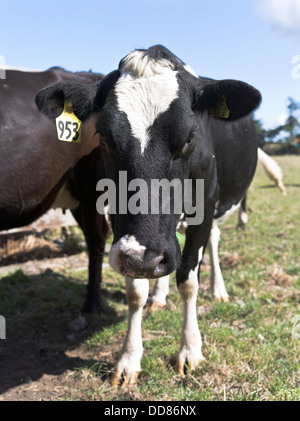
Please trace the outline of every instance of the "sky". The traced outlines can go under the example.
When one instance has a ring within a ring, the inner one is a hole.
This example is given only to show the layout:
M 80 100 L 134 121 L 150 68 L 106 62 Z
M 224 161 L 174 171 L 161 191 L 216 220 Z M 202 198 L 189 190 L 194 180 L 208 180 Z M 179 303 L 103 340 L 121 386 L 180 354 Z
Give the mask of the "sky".
M 162 44 L 195 70 L 198 75 L 218 79 L 239 79 L 251 84 L 261 91 L 263 99 L 260 109 L 255 113 L 255 117 L 261 120 L 266 128 L 272 128 L 283 123 L 287 112 L 288 96 L 300 103 L 300 0 L 104 0 L 68 0 L 51 0 L 47 1 L 35 0 L 0 0 L 0 64 L 45 70 L 53 66 L 60 66 L 71 71 L 90 70 L 105 74 L 117 68 L 120 60 L 135 48 L 147 48 L 156 44 Z

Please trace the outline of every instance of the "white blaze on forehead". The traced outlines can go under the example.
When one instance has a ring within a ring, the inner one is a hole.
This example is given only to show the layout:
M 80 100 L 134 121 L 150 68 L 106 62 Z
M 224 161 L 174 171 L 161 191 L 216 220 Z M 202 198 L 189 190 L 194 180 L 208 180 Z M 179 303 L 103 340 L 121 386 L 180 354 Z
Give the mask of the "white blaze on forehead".
M 116 85 L 115 90 L 117 98 L 118 109 L 126 114 L 131 127 L 132 133 L 140 142 L 141 148 L 143 154 L 149 140 L 149 129 L 153 124 L 157 117 L 168 110 L 171 104 L 178 96 L 178 87 L 177 74 L 172 63 L 164 59 L 158 60 L 154 60 L 148 57 L 141 51 L 135 51 L 124 58 L 121 68 L 121 75 Z

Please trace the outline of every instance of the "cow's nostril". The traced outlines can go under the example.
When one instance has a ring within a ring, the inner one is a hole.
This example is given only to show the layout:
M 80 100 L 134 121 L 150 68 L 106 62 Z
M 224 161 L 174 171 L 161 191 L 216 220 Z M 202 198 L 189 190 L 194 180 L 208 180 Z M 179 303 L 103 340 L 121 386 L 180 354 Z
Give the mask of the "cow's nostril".
M 158 263 L 154 270 L 154 275 L 155 277 L 159 277 L 163 276 L 165 272 L 166 266 L 168 262 L 167 256 L 166 256 L 164 252 L 163 258 L 162 258 Z
M 119 254 L 119 258 L 120 266 L 121 270 L 124 274 L 130 272 L 130 266 L 128 262 L 128 259 L 126 259 L 126 256 L 120 249 Z
M 170 273 L 170 260 L 167 252 L 164 252 L 159 255 L 155 255 L 154 251 L 148 250 L 142 255 L 133 251 L 135 250 L 127 250 L 125 251 L 119 250 L 119 269 L 122 274 L 125 275 L 136 278 L 155 278 L 165 276 L 166 272 Z
M 164 259 L 164 257 L 165 256 L 161 255 L 159 256 L 158 256 L 152 259 L 152 260 L 146 265 L 150 268 L 154 270 L 159 266 Z

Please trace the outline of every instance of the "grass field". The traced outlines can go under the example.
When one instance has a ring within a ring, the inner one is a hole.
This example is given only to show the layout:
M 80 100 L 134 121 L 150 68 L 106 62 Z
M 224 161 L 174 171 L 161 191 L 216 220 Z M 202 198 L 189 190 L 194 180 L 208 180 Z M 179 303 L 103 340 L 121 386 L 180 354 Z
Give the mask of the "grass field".
M 145 308 L 143 324 L 143 338 L 144 352 L 141 372 L 136 386 L 122 390 L 112 388 L 110 381 L 114 366 L 120 354 L 127 327 L 127 311 L 124 280 L 107 267 L 103 273 L 103 283 L 102 312 L 91 320 L 87 330 L 61 351 L 72 362 L 56 372 L 51 372 L 65 387 L 43 398 L 66 400 L 138 400 L 155 401 L 244 400 L 248 401 L 269 400 L 300 400 L 299 358 L 300 342 L 300 243 L 300 157 L 276 157 L 283 171 L 287 197 L 283 197 L 259 165 L 248 195 L 249 221 L 245 231 L 236 230 L 237 215 L 232 215 L 221 228 L 220 255 L 223 274 L 230 299 L 229 303 L 216 303 L 212 301 L 209 288 L 209 266 L 205 266 L 200 278 L 200 286 L 197 305 L 199 325 L 203 341 L 203 353 L 206 359 L 194 372 L 181 376 L 175 373 L 174 364 L 179 345 L 182 320 L 182 305 L 176 286 L 174 274 L 172 275 L 167 307 L 163 310 L 151 313 Z M 24 324 L 34 326 L 42 324 L 41 329 L 55 329 L 53 336 L 66 335 L 66 324 L 81 306 L 84 297 L 87 272 L 63 271 L 46 273 L 38 277 L 25 276 L 19 271 L 0 279 L 0 314 L 6 315 L 8 334 L 16 335 Z M 41 369 L 38 376 L 32 380 L 38 381 L 45 372 Z M 49 356 L 52 347 L 43 345 Z M 22 384 L 16 381 L 15 386 Z

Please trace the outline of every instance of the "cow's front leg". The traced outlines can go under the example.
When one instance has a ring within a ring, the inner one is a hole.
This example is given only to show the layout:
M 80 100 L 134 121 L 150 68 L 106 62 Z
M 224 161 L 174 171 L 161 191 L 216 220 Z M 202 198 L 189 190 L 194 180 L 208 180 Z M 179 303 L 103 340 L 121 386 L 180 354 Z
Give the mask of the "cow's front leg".
M 124 343 L 121 357 L 118 361 L 116 371 L 113 378 L 113 385 L 118 386 L 119 382 L 122 382 L 122 387 L 133 384 L 135 381 L 141 369 L 140 363 L 143 352 L 141 322 L 142 324 L 142 311 L 147 300 L 149 289 L 149 283 L 148 279 L 134 279 L 126 276 L 126 292 L 129 310 L 128 329 Z
M 91 314 L 95 314 L 99 309 L 100 301 L 100 286 L 102 278 L 102 264 L 105 246 L 105 242 L 108 229 L 104 216 L 97 213 L 94 205 L 95 201 L 85 200 L 78 208 L 72 211 L 73 215 L 82 229 L 84 233 L 88 249 L 89 260 L 88 273 L 88 282 L 85 300 L 81 311 L 78 317 L 69 324 L 71 331 L 82 331 L 88 324 L 86 316 Z
M 169 275 L 166 276 L 162 277 L 161 277 L 157 279 L 155 285 L 153 293 L 151 299 L 151 311 L 155 311 L 164 308 L 166 305 L 166 299 L 169 292 Z
M 184 373 L 185 363 L 191 371 L 204 359 L 202 352 L 202 341 L 197 319 L 197 309 L 196 305 L 198 289 L 198 273 L 200 265 L 210 233 L 214 209 L 214 192 L 206 192 L 207 201 L 205 206 L 206 214 L 205 220 L 200 225 L 190 225 L 187 227 L 185 245 L 183 251 L 181 264 L 176 273 L 177 286 L 183 302 L 183 322 L 180 341 L 180 349 L 177 358 L 176 365 L 176 369 L 180 374 Z
M 199 265 L 201 261 L 203 253 L 203 245 L 199 250 L 198 260 L 193 269 L 190 270 L 187 277 L 183 275 L 180 271 L 177 274 L 177 282 L 179 291 L 183 302 L 183 322 L 180 341 L 180 348 L 176 362 L 176 371 L 180 374 L 184 374 L 184 369 L 186 363 L 190 371 L 195 369 L 199 362 L 203 361 L 204 359 L 201 348 L 202 348 L 202 341 L 200 331 L 198 326 L 196 305 L 198 289 L 198 273 Z
M 228 302 L 229 298 L 225 285 L 220 266 L 219 262 L 218 251 L 218 245 L 220 237 L 220 230 L 217 223 L 213 223 L 211 231 L 210 236 L 208 247 L 210 255 L 211 265 L 211 275 L 210 279 L 211 285 L 211 291 L 213 296 L 215 300 L 219 302 L 221 301 Z

